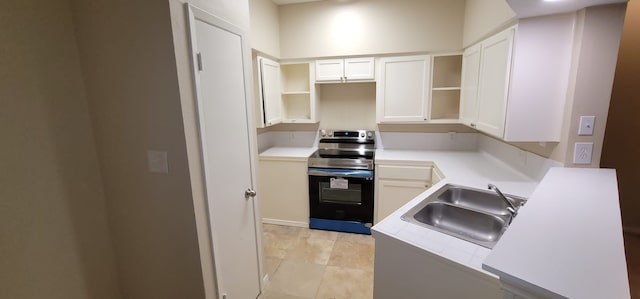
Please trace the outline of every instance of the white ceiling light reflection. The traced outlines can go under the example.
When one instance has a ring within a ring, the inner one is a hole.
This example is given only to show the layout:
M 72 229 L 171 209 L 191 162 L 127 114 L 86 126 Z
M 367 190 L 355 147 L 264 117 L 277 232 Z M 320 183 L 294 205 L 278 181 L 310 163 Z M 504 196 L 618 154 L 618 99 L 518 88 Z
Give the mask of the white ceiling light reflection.
M 338 12 L 333 19 L 331 25 L 332 38 L 335 46 L 341 49 L 351 49 L 360 43 L 363 35 L 363 22 L 360 16 L 356 13 L 349 10 Z

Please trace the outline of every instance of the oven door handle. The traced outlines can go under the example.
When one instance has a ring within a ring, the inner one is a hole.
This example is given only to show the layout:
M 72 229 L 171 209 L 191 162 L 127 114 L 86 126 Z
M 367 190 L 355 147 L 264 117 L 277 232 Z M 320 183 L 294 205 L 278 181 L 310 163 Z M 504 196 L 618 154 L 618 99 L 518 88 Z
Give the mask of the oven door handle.
M 371 170 L 357 170 L 335 169 L 308 168 L 308 174 L 311 176 L 337 177 L 342 177 L 363 178 L 373 178 L 375 173 Z

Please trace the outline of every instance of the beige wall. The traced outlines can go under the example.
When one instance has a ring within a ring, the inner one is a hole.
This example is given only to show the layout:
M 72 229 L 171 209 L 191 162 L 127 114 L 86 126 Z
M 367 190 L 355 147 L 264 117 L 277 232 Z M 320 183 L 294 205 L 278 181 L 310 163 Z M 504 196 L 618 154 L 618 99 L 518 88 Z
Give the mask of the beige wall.
M 173 44 L 170 14 L 168 1 L 142 0 L 121 1 L 101 0 L 72 0 L 80 53 L 103 178 L 108 204 L 109 218 L 115 246 L 122 293 L 127 298 L 204 298 L 204 292 L 187 154 Z M 168 151 L 169 174 L 151 173 L 147 171 L 147 149 Z M 219 6 L 211 1 L 212 6 Z
M 320 129 L 359 129 L 376 130 L 376 124 L 375 114 L 376 104 L 376 87 L 375 83 L 348 83 L 344 84 L 318 84 L 316 88 L 320 89 L 319 109 Z
M 515 22 L 516 15 L 505 0 L 466 0 L 464 15 L 464 30 L 462 44 L 465 48 L 496 32 L 510 24 Z
M 637 155 L 640 144 L 640 123 L 637 114 L 640 109 L 640 101 L 638 101 L 638 74 L 640 70 L 640 15 L 640 1 L 634 0 L 628 3 L 613 86 L 609 116 L 607 120 L 601 163 L 601 167 L 613 168 L 617 170 L 624 228 L 640 234 L 640 201 L 635 191 L 640 181 L 640 160 Z
M 464 0 L 401 0 L 397 1 L 379 0 L 370 0 L 366 1 L 324 1 L 280 6 L 280 17 L 281 59 L 338 56 L 383 54 L 388 53 L 453 51 L 462 49 L 462 30 L 464 14 Z
M 622 28 L 625 14 L 626 4 L 610 5 L 588 8 L 581 11 L 578 20 L 582 19 L 581 29 L 582 33 L 577 50 L 579 54 L 574 57 L 574 68 L 575 73 L 570 82 L 570 90 L 569 95 L 572 99 L 570 108 L 571 114 L 569 126 L 564 125 L 568 132 L 568 137 L 563 139 L 567 147 L 564 156 L 565 165 L 572 166 L 583 166 L 573 164 L 574 142 L 594 142 L 591 167 L 599 167 L 612 87 Z M 579 126 L 580 116 L 591 115 L 596 116 L 596 122 L 593 136 L 577 136 Z M 562 152 L 558 151 L 551 156 L 561 158 Z
M 250 24 L 251 30 L 250 35 L 252 48 L 275 57 L 280 57 L 280 32 L 278 6 L 274 4 L 271 0 L 249 0 L 250 16 Z
M 58 298 L 63 299 L 102 298 L 121 298 L 114 255 L 108 228 L 105 201 L 85 94 L 68 0 L 34 1 L 0 1 L 0 134 L 2 141 L 0 148 L 0 261 L 0 298 Z

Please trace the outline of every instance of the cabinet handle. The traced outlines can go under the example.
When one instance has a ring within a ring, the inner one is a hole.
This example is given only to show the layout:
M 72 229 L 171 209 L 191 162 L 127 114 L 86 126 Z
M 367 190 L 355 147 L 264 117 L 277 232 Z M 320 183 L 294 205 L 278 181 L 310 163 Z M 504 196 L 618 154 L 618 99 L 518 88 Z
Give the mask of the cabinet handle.
M 474 128 L 477 126 L 473 123 L 471 123 L 470 126 Z

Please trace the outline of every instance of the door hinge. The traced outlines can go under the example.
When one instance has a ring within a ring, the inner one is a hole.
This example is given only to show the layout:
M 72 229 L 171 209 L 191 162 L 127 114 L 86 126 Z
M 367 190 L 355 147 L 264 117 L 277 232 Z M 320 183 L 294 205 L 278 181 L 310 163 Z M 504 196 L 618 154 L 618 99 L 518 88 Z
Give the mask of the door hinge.
M 198 71 L 202 71 L 203 70 L 202 57 L 200 52 L 199 51 L 196 55 L 197 65 Z

